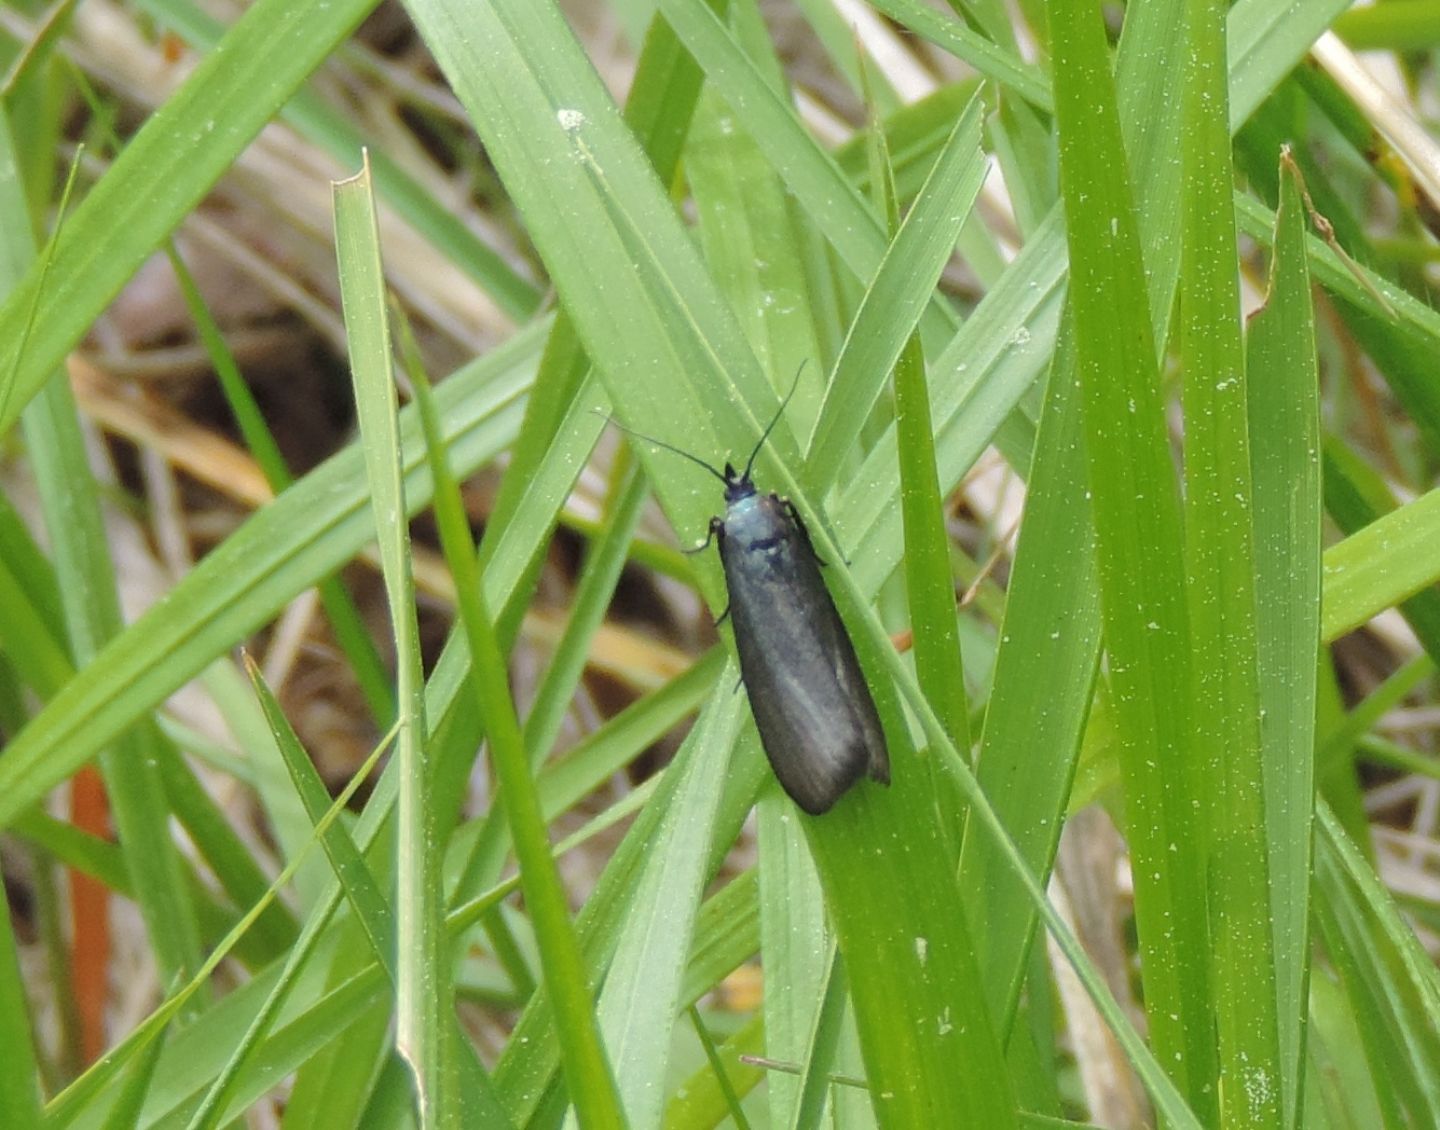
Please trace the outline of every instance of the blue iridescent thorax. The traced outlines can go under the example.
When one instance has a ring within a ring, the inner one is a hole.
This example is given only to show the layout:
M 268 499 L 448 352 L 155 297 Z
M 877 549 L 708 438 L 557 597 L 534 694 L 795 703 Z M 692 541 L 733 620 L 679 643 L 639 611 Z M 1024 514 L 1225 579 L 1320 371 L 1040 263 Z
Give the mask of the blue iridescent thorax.
M 758 493 L 752 489 L 729 502 L 724 521 L 724 535 L 734 548 L 771 560 L 783 556 L 792 531 L 792 523 L 781 501 L 774 495 Z

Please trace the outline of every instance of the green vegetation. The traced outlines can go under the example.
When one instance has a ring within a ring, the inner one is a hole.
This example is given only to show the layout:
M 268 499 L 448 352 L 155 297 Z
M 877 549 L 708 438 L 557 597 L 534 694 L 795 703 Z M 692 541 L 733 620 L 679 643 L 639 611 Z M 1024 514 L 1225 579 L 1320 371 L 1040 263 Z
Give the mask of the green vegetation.
M 1430 304 L 1440 252 L 1440 29 L 1427 4 L 1192 0 L 873 2 L 686 0 L 577 5 L 570 24 L 551 0 L 257 1 L 228 25 L 185 0 L 8 5 L 0 22 L 0 735 L 0 850 L 0 1126 L 209 1128 L 277 1115 L 292 1127 L 1349 1127 L 1440 1126 L 1435 664 L 1440 658 L 1440 312 Z M 808 530 L 873 691 L 889 743 L 893 784 L 858 783 L 826 816 L 806 817 L 777 787 L 738 685 L 718 557 L 692 549 L 722 505 L 714 479 L 606 419 L 721 464 L 751 451 L 798 372 L 796 393 L 756 459 L 756 483 L 788 497 Z

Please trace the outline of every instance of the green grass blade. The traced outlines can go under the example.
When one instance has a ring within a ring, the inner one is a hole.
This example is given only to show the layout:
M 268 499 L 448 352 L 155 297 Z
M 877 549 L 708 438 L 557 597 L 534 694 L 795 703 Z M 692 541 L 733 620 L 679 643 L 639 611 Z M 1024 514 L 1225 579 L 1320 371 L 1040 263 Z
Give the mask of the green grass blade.
M 1103 978 L 1027 867 L 960 753 L 956 750 L 927 700 L 920 691 L 903 659 L 890 646 L 888 634 L 867 602 L 867 594 L 851 573 L 839 570 L 833 575 L 842 607 L 851 621 L 864 629 L 854 637 L 863 660 L 883 666 L 900 689 L 931 744 L 932 754 L 946 759 L 972 809 L 972 819 L 995 842 L 1013 875 L 1018 878 L 1030 902 L 1038 908 L 1048 929 L 1133 1064 L 1162 1115 L 1176 1126 L 1197 1127 L 1199 1123 L 1104 983 Z M 828 537 L 808 501 L 796 491 L 797 507 L 809 523 L 820 553 L 838 555 L 838 548 Z M 871 908 L 880 922 L 890 921 L 889 909 L 878 891 L 872 891 Z M 814 830 L 826 826 L 817 820 L 806 825 L 818 861 L 821 857 Z M 902 878 L 897 881 L 902 889 L 922 889 Z M 864 835 L 852 835 L 850 839 L 867 839 Z M 898 866 L 892 874 L 904 875 Z M 836 812 L 854 807 L 841 805 Z
M 292 882 L 310 846 L 325 835 L 330 825 L 344 810 L 358 788 L 365 780 L 384 749 L 382 744 L 365 762 L 316 825 L 311 843 L 286 865 L 267 889 L 263 897 L 244 914 L 210 953 L 194 976 L 177 990 L 169 994 L 164 1002 L 103 1057 L 47 1104 L 46 1119 L 52 1125 L 65 1126 L 93 1111 L 93 1099 L 115 1081 L 116 1077 L 156 1040 L 180 1011 L 205 985 L 223 960 L 230 954 L 240 938 L 252 928 L 279 893 Z M 234 1037 L 227 1024 L 227 1050 Z M 259 988 L 270 987 L 262 981 L 256 983 Z M 295 950 L 303 949 L 303 936 Z M 182 1057 L 190 1051 L 189 1047 L 182 1049 Z M 159 1088 L 150 1095 L 153 1102 Z M 225 1009 L 228 1001 L 217 1007 Z
M 1440 536 L 1440 489 L 1435 489 L 1383 516 L 1326 551 L 1324 558 L 1324 603 L 1322 611 L 1322 637 L 1331 641 L 1362 625 L 1374 615 L 1398 603 L 1440 579 L 1440 562 L 1430 550 Z
M 872 279 L 888 245 L 884 225 L 830 155 L 820 147 L 719 20 L 700 0 L 660 0 L 659 9 L 704 71 L 709 85 L 724 99 L 801 206 L 810 223 L 829 241 L 851 272 L 859 279 Z M 924 321 L 927 346 L 938 345 L 949 337 L 956 320 L 948 305 L 936 297 L 930 304 Z
M 1311 270 L 1315 280 L 1343 302 L 1348 322 L 1357 340 L 1378 359 L 1384 377 L 1433 448 L 1440 447 L 1440 385 L 1429 379 L 1429 361 L 1440 342 L 1440 313 L 1372 270 L 1346 263 L 1318 236 L 1310 236 L 1307 242 Z M 1245 234 L 1268 246 L 1276 229 L 1273 212 L 1246 194 L 1236 194 L 1237 217 Z
M 709 860 L 722 784 L 742 717 L 738 696 L 715 695 L 696 728 L 701 737 L 650 840 L 650 853 L 631 899 L 599 1001 L 599 1016 L 629 1120 L 635 1127 L 660 1125 L 674 1021 L 681 1011 L 682 979 L 701 896 L 709 875 Z
M 823 993 L 816 1013 L 814 1030 L 808 1042 L 809 1049 L 799 1077 L 799 1098 L 789 1125 L 792 1130 L 816 1130 L 821 1126 L 829 1088 L 829 1076 L 841 1039 L 846 997 L 843 956 L 832 947 L 830 951 Z
M 978 71 L 1028 101 L 1039 110 L 1051 110 L 1051 95 L 1043 76 L 1003 48 L 973 31 L 959 19 L 943 16 L 916 0 L 876 0 L 873 6 L 916 34 L 956 57 L 969 63 Z
M 598 973 L 605 968 L 617 942 L 654 833 L 699 750 L 709 741 L 707 732 L 712 725 L 729 725 L 724 711 L 711 711 L 693 728 L 654 792 L 610 860 L 580 915 L 578 927 L 587 962 Z M 494 1081 L 516 1122 L 527 1123 L 540 1107 L 557 1068 L 559 1057 L 549 997 L 544 991 L 533 998 L 517 1024 L 508 1047 L 496 1066 Z M 708 869 L 713 875 L 728 851 L 753 803 L 763 774 L 767 773 L 758 750 L 752 743 L 731 759 L 731 773 L 726 777 L 716 812 Z M 720 673 L 729 672 L 725 687 L 734 687 L 734 666 L 721 666 Z M 738 705 L 727 689 L 727 701 L 732 708 Z M 750 939 L 748 952 L 753 952 L 755 941 Z
M 1375 9 L 1359 8 L 1346 11 L 1335 21 L 1334 31 L 1354 50 L 1390 49 L 1408 51 L 1417 51 L 1440 44 L 1440 11 L 1426 0 L 1393 0 Z
M 1322 476 L 1326 511 L 1345 535 L 1353 534 L 1397 507 L 1397 500 L 1383 478 L 1354 452 L 1334 438 L 1327 438 L 1324 447 L 1324 472 Z M 1433 662 L 1440 659 L 1440 592 L 1429 587 L 1418 592 L 1399 607 Z
M 1267 841 L 1271 864 L 1270 919 L 1273 924 L 1277 1026 L 1280 1045 L 1279 1076 L 1285 1126 L 1299 1125 L 1308 1010 L 1310 900 L 1321 575 L 1320 428 L 1313 315 L 1304 247 L 1304 218 L 1296 169 L 1288 161 L 1283 164 L 1276 247 L 1266 305 L 1248 324 L 1247 389 L 1253 474 L 1259 691 Z
M 807 447 L 807 473 L 818 483 L 835 479 L 842 460 L 854 444 L 895 363 L 927 303 L 980 188 L 985 165 L 979 146 L 981 104 L 975 98 L 959 117 L 917 199 L 886 250 L 850 326 Z
M 617 465 L 612 494 L 607 500 L 600 535 L 588 551 L 562 637 L 553 653 L 524 724 L 524 739 L 530 765 L 538 765 L 552 748 L 588 662 L 594 634 L 600 628 L 622 572 L 648 490 L 635 464 L 623 461 Z
M 1186 64 L 1182 76 L 1184 125 L 1179 340 L 1185 426 L 1184 544 L 1190 633 L 1191 731 L 1189 748 L 1191 796 L 1205 806 L 1194 828 L 1208 841 L 1200 847 L 1213 950 L 1211 993 L 1218 1024 L 1220 1117 L 1222 1124 L 1277 1128 L 1285 1125 L 1284 1096 L 1298 1076 L 1286 1074 L 1280 1053 L 1265 781 L 1262 756 L 1254 540 L 1256 535 L 1245 356 L 1241 341 L 1239 285 L 1225 63 L 1225 6 L 1213 0 L 1186 0 L 1185 15 Z M 1313 676 L 1315 659 L 1306 656 L 1300 669 Z
M 1440 1013 L 1440 988 L 1433 965 L 1373 870 L 1326 807 L 1321 806 L 1316 819 L 1316 911 L 1327 948 L 1340 967 L 1342 983 L 1365 1039 L 1365 1050 L 1382 1104 L 1393 1110 L 1395 1125 L 1431 1125 L 1440 1119 L 1440 1039 L 1434 1020 Z
M 8 1050 L 0 1064 L 0 1112 L 9 1124 L 19 1127 L 39 1126 L 40 1120 L 39 1076 L 25 984 L 19 965 L 19 956 L 8 900 L 0 900 L 0 1045 Z
M 976 776 L 1030 868 L 1046 876 L 1054 860 L 1095 683 L 1100 643 L 1100 598 L 1093 530 L 1087 499 L 1083 425 L 1073 343 L 1063 334 L 1051 372 L 1030 472 L 1026 508 L 1011 574 Z M 983 969 L 992 1010 L 998 1018 L 1012 1017 L 1019 999 L 1037 913 L 991 839 L 973 828 L 966 832 L 961 861 L 961 880 L 970 920 L 987 924 L 981 943 Z
M 1228 54 L 1231 133 L 1235 131 L 1254 111 L 1282 76 L 1307 54 L 1311 45 L 1330 27 L 1336 16 L 1351 6 L 1348 0 L 1303 0 L 1283 6 L 1263 0 L 1241 0 L 1229 13 L 1227 36 L 1231 48 Z
M 319 838 L 334 873 L 367 934 L 377 961 L 383 966 L 392 984 L 396 981 L 393 916 L 347 831 L 332 822 Z M 324 785 L 257 666 L 247 657 L 247 672 L 297 791 L 317 827 L 330 801 Z M 253 1023 L 233 1046 L 223 1070 L 216 1076 L 199 1108 L 191 1116 L 188 1130 L 205 1130 L 214 1125 L 232 1096 L 234 1085 L 266 1030 Z
M 453 1002 L 443 939 L 443 902 L 440 873 L 443 845 L 438 841 L 431 783 L 434 773 L 427 747 L 424 694 L 403 476 L 403 468 L 377 222 L 368 169 L 334 187 L 336 244 L 358 418 L 396 650 L 398 727 L 397 744 L 400 784 L 398 804 L 396 1046 L 414 1073 L 420 1124 L 425 1128 L 458 1125 L 458 1098 L 453 1049 L 448 1039 Z
M 894 361 L 895 410 L 905 545 L 905 574 L 917 678 L 959 749 L 970 750 L 969 713 L 955 610 L 955 585 L 950 566 L 950 548 L 935 462 L 933 422 L 923 347 L 919 334 L 911 334 Z M 892 233 L 892 250 L 898 250 L 899 207 L 890 159 L 883 133 L 871 123 L 871 180 Z M 930 190 L 955 139 L 953 131 L 931 175 L 911 209 L 907 226 L 921 210 L 943 208 L 943 196 Z M 946 792 L 931 762 L 937 797 L 946 797 Z M 861 327 L 858 313 L 846 342 L 854 340 Z M 947 855 L 958 854 L 959 834 L 954 834 Z M 957 238 L 962 220 L 958 216 L 948 234 Z
M 773 788 L 759 799 L 757 813 L 760 860 L 760 946 L 764 961 L 763 1038 L 757 1052 L 781 1061 L 800 1062 L 805 1056 L 824 984 L 824 955 L 829 951 L 824 904 L 817 870 L 789 808 L 789 801 Z M 771 1127 L 780 1127 L 799 1103 L 799 1084 L 793 1076 L 775 1073 L 766 1084 Z
M 99 495 L 66 373 L 55 372 L 25 417 L 25 430 L 51 545 L 71 656 L 77 667 L 87 665 L 106 642 L 123 629 L 116 578 L 106 536 Z M 155 835 L 155 828 L 166 828 L 169 812 L 162 780 L 149 744 L 160 739 L 149 727 L 121 737 L 101 759 L 106 791 L 125 854 L 127 868 L 163 978 L 168 981 L 188 975 L 199 963 L 199 932 L 176 846 L 168 835 Z M 0 293 L 8 293 L 34 259 L 36 249 L 31 241 L 30 214 L 18 176 L 20 162 L 12 147 L 8 122 L 0 118 L 0 167 L 11 171 L 0 186 L 0 222 L 12 233 L 0 246 Z
M 534 920 L 545 982 L 557 1005 L 557 1025 L 572 1099 L 586 1126 L 623 1127 L 626 1120 L 596 1024 L 594 999 L 551 849 L 515 707 L 506 683 L 504 658 L 484 596 L 484 588 L 458 487 L 446 466 L 438 414 L 422 372 L 417 387 L 436 493 L 437 519 L 448 563 L 455 578 L 461 616 L 472 658 L 471 673 L 513 837 L 526 904 Z
M 1070 0 L 1052 0 L 1048 7 L 1055 66 L 1055 97 L 1072 278 L 1071 301 L 1098 546 L 1105 629 L 1125 791 L 1126 830 L 1135 873 L 1136 905 L 1151 1040 L 1202 1120 L 1213 1120 L 1215 1067 L 1204 877 L 1204 848 L 1192 802 L 1196 797 L 1189 724 L 1189 632 L 1185 605 L 1179 495 L 1165 428 L 1138 231 L 1103 31 L 1097 16 Z
M 679 1088 L 667 1105 L 664 1125 L 673 1128 L 701 1125 L 703 1116 L 697 1112 L 701 1104 L 709 1103 L 709 1125 L 718 1124 L 727 1113 L 735 1123 L 736 1130 L 753 1130 L 741 1104 L 741 1094 L 750 1090 L 759 1080 L 760 1072 L 739 1062 L 742 1054 L 758 1054 L 762 1046 L 763 1025 L 758 1015 L 718 1048 L 704 1025 L 698 1009 L 693 1006 L 689 1010 L 693 1026 L 706 1054 L 707 1068 L 694 1075 Z

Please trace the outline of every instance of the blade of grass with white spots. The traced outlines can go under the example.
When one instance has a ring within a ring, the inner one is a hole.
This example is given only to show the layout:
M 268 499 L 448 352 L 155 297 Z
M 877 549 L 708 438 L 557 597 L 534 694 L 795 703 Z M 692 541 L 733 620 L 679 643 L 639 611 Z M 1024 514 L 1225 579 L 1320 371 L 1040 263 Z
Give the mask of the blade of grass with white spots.
M 434 773 L 427 752 L 424 694 L 399 433 L 378 229 L 368 172 L 363 169 L 357 177 L 334 185 L 336 247 L 357 411 L 382 568 L 389 602 L 397 669 L 397 759 L 399 764 L 397 925 L 396 1046 L 414 1074 L 419 1122 L 425 1128 L 456 1125 L 459 1107 L 453 1052 L 446 1039 L 453 1002 L 443 931 L 440 870 L 443 845 L 437 840 L 430 784 Z
M 1052 0 L 1047 6 L 1052 40 L 1057 122 L 1072 279 L 1071 306 L 1082 395 L 1088 470 L 1097 537 L 1104 622 L 1125 792 L 1126 832 L 1133 862 L 1136 908 L 1151 1040 L 1202 1121 L 1214 1120 L 1216 1074 L 1205 884 L 1205 841 L 1198 824 L 1189 712 L 1190 650 L 1183 569 L 1180 497 L 1168 444 L 1136 217 L 1107 49 L 1098 15 L 1069 0 Z
M 1277 1028 L 1280 1051 L 1278 1066 L 1284 1126 L 1300 1125 L 1309 1009 L 1310 912 L 1321 591 L 1321 499 L 1319 399 L 1314 320 L 1304 246 L 1304 219 L 1297 168 L 1287 158 L 1282 161 L 1281 194 L 1269 291 L 1265 307 L 1250 320 L 1247 337 L 1247 388 L 1254 509 L 1255 584 L 1260 731 L 1266 827 L 1270 865 L 1269 921 L 1273 930 Z
M 1214 959 L 1210 989 L 1216 1016 L 1220 1065 L 1218 1098 L 1221 1123 L 1278 1129 L 1286 1124 L 1283 1097 L 1287 1085 L 1280 1054 L 1265 782 L 1262 761 L 1254 541 L 1256 535 L 1245 356 L 1241 339 L 1238 270 L 1225 62 L 1225 5 L 1212 0 L 1185 0 L 1183 30 L 1187 50 L 1180 80 L 1183 88 L 1182 227 L 1178 351 L 1183 376 L 1184 440 L 1184 546 L 1190 634 L 1190 745 L 1176 747 L 1186 761 L 1192 800 L 1201 802 L 1196 829 L 1205 887 L 1195 897 L 1208 905 Z M 1302 666 L 1313 675 L 1316 662 L 1307 657 Z M 1168 761 L 1164 746 L 1152 753 Z

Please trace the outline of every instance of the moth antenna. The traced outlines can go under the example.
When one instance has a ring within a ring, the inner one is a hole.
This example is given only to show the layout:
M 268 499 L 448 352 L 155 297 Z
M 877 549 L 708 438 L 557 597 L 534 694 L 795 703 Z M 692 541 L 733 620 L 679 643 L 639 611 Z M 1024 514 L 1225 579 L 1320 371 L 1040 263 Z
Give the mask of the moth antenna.
M 721 472 L 700 458 L 684 450 L 659 439 L 624 425 L 615 418 L 595 410 L 595 414 L 600 416 L 622 431 L 661 448 L 679 455 L 702 467 L 728 487 L 730 483 Z
M 809 359 L 805 359 L 800 363 L 789 390 L 780 404 L 775 415 L 765 429 L 746 463 L 743 480 L 750 480 L 754 460 L 783 414 L 790 401 L 798 388 L 799 381 Z

